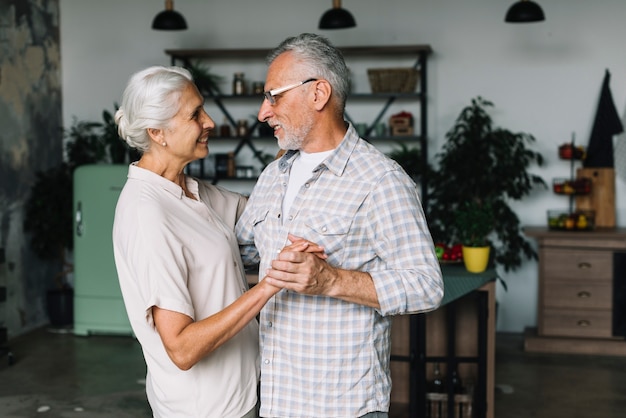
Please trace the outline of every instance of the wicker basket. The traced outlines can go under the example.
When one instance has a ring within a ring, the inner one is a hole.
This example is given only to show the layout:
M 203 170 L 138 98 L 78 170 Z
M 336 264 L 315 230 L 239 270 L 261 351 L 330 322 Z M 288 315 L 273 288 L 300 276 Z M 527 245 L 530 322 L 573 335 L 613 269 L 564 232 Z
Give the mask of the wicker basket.
M 370 85 L 373 93 L 410 93 L 415 92 L 420 75 L 419 71 L 413 68 L 382 68 L 378 69 L 368 69 L 367 71 Z

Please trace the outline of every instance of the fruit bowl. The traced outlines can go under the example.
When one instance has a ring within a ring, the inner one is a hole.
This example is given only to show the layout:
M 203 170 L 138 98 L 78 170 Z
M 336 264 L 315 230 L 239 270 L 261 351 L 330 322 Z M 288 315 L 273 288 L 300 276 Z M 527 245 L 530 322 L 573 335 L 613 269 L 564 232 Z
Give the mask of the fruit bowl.
M 586 210 L 581 210 L 570 213 L 562 210 L 548 210 L 547 214 L 548 220 L 548 225 L 549 229 L 556 230 L 581 231 L 594 230 L 595 213 L 594 211 Z
M 584 147 L 580 146 L 575 146 L 570 143 L 566 143 L 559 146 L 558 152 L 561 159 L 572 160 L 572 159 L 577 160 L 582 160 L 586 158 L 586 153 Z
M 582 195 L 591 193 L 592 180 L 590 178 L 582 177 L 573 180 L 562 178 L 557 178 L 553 180 L 553 189 L 554 193 L 558 194 L 575 195 Z

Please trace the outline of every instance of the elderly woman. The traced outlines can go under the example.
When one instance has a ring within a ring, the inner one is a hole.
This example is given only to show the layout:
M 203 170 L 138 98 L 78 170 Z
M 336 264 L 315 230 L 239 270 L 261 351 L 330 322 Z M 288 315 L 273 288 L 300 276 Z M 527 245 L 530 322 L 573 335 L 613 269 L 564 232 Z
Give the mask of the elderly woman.
M 204 109 L 203 101 L 188 71 L 177 67 L 150 67 L 133 75 L 124 92 L 121 105 L 115 116 L 120 137 L 141 153 L 141 158 L 129 166 L 128 178 L 117 204 L 113 229 L 113 238 L 115 261 L 125 305 L 134 332 L 142 347 L 147 367 L 146 389 L 149 402 L 155 417 L 255 417 L 256 413 L 258 376 L 258 326 L 255 317 L 263 306 L 279 289 L 262 281 L 252 289 L 248 289 L 233 227 L 245 204 L 245 197 L 185 175 L 184 170 L 188 162 L 207 157 L 209 132 L 216 126 Z M 293 251 L 309 250 L 314 246 L 301 242 L 290 246 Z

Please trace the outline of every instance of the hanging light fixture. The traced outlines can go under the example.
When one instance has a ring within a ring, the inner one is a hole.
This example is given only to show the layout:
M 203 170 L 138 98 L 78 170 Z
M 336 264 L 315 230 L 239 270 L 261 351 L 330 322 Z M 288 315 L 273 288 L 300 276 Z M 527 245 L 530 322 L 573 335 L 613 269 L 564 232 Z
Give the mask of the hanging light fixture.
M 354 18 L 350 12 L 345 9 L 341 8 L 341 0 L 333 0 L 333 8 L 326 11 L 322 16 L 319 22 L 319 29 L 341 29 L 355 27 L 356 23 Z
M 530 0 L 519 0 L 510 7 L 505 18 L 505 22 L 512 23 L 526 23 L 544 21 L 545 17 L 543 10 L 538 4 Z
M 179 13 L 173 10 L 173 0 L 165 0 L 165 10 L 156 15 L 153 21 L 152 25 L 152 29 L 159 30 L 183 30 L 187 29 L 187 24 L 183 16 Z

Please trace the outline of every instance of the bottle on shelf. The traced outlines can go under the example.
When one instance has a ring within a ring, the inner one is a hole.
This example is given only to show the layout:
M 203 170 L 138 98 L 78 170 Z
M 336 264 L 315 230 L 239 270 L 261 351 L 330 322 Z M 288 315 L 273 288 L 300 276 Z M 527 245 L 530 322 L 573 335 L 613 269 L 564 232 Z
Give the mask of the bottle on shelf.
M 433 378 L 429 386 L 429 391 L 432 393 L 444 393 L 444 385 L 442 375 L 440 370 L 439 363 L 434 363 Z
M 238 122 L 236 129 L 236 136 L 240 138 L 246 138 L 249 134 L 249 129 L 247 120 L 243 119 L 239 119 Z
M 246 93 L 244 74 L 243 72 L 236 72 L 238 73 L 234 73 L 233 86 L 233 95 L 245 95 Z
M 227 177 L 235 177 L 236 173 L 236 168 L 235 155 L 233 151 L 227 153 Z
M 220 127 L 220 137 L 225 138 L 230 138 L 231 136 L 231 130 L 230 126 L 226 117 L 224 117 L 224 119 L 223 123 Z
M 458 394 L 463 393 L 463 387 L 461 379 L 459 375 L 456 367 L 455 366 L 452 370 L 450 378 L 450 382 L 452 386 L 454 394 Z

